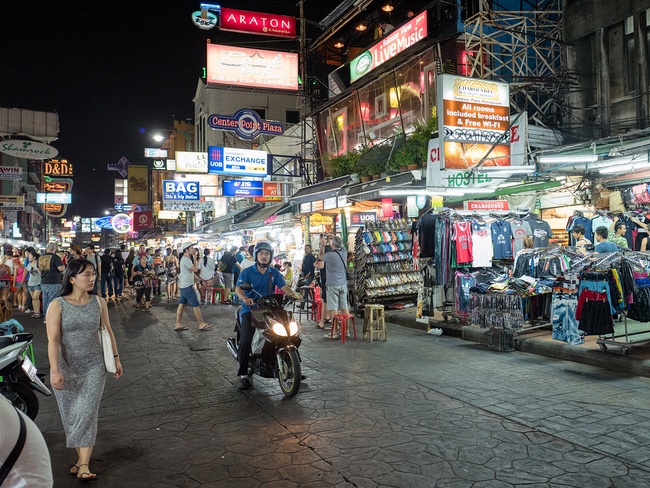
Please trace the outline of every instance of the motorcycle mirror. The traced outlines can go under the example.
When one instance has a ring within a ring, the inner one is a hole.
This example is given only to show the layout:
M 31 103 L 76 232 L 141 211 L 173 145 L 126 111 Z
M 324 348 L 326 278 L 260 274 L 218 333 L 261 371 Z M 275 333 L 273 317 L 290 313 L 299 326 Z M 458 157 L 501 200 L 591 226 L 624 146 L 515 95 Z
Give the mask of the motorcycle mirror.
M 252 285 L 250 283 L 246 282 L 242 282 L 240 286 L 241 289 L 245 291 L 249 291 L 253 289 Z

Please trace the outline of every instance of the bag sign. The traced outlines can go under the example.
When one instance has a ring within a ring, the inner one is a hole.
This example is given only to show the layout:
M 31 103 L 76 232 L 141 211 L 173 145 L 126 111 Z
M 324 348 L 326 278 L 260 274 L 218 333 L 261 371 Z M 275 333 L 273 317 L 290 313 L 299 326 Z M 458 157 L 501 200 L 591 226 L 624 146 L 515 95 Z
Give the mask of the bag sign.
M 192 181 L 163 180 L 163 201 L 200 201 L 199 193 L 200 187 L 199 182 Z

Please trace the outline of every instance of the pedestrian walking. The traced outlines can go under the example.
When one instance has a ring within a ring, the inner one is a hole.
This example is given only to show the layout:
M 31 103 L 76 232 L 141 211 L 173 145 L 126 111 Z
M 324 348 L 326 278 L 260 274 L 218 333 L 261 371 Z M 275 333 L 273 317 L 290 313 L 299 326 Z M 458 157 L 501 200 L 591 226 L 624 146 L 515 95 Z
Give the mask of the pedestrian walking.
M 56 253 L 57 245 L 53 242 L 49 242 L 46 247 L 46 252 L 38 258 L 38 266 L 41 276 L 41 285 L 43 305 L 43 314 L 47 314 L 47 308 L 54 298 L 58 296 L 60 292 L 64 267 L 61 259 Z
M 25 310 L 25 313 L 33 312 L 32 318 L 40 318 L 41 316 L 40 309 L 41 311 L 41 276 L 38 264 L 39 255 L 35 249 L 36 248 L 29 246 L 26 251 L 26 255 L 28 260 L 27 272 L 28 270 L 28 277 L 27 288 L 32 300 L 32 304 L 31 309 Z
M 173 298 L 177 300 L 178 296 L 177 280 L 178 278 L 178 267 L 179 265 L 177 256 L 172 251 L 169 247 L 166 250 L 166 255 L 164 259 L 164 264 L 167 271 L 166 278 L 167 279 L 166 284 L 167 287 L 166 292 L 168 301 Z
M 199 269 L 192 260 L 193 252 L 193 242 L 185 242 L 181 247 L 180 273 L 178 285 L 180 289 L 180 299 L 176 314 L 176 322 L 174 330 L 181 331 L 189 329 L 182 322 L 182 317 L 185 306 L 187 305 L 193 308 L 193 312 L 198 322 L 200 332 L 210 329 L 213 326 L 205 322 L 202 316 L 199 303 L 194 288 L 194 280 L 195 274 Z
M 234 268 L 236 267 L 237 263 L 234 253 L 237 249 L 234 245 L 232 250 L 225 252 L 221 259 L 219 269 L 222 273 L 224 284 L 224 290 L 225 294 L 224 299 L 224 304 L 231 304 L 230 296 L 232 291 L 234 290 Z
M 50 364 L 50 377 L 61 416 L 66 438 L 66 446 L 77 450 L 76 462 L 71 466 L 70 473 L 83 480 L 96 478 L 96 474 L 90 471 L 89 463 L 96 439 L 98 412 L 106 378 L 105 365 L 98 332 L 101 324 L 106 328 L 110 336 L 116 367 L 115 379 L 119 378 L 123 372 L 105 300 L 92 294 L 96 278 L 96 272 L 91 262 L 84 259 L 70 260 L 62 280 L 61 295 L 52 302 L 47 312 L 48 355 Z
M 154 276 L 153 270 L 149 264 L 146 255 L 141 255 L 139 258 L 139 263 L 135 264 L 132 269 L 132 279 L 134 288 L 136 293 L 134 309 L 142 308 L 146 311 L 150 311 L 151 305 L 152 280 Z
M 95 248 L 93 244 L 88 244 L 84 249 L 84 257 L 92 263 L 95 268 L 97 275 L 94 285 L 93 293 L 97 295 L 98 291 L 100 280 L 100 263 L 99 256 L 95 252 Z
M 204 303 L 206 298 L 206 290 L 213 288 L 213 281 L 216 270 L 216 261 L 210 256 L 211 250 L 207 248 L 203 252 L 204 255 L 202 259 L 200 272 L 198 273 L 201 280 L 200 289 L 201 302 Z
M 113 297 L 113 280 L 114 274 L 113 270 L 114 264 L 114 257 L 110 254 L 110 249 L 106 248 L 103 254 L 100 258 L 100 262 L 101 274 L 100 272 L 101 282 L 100 287 L 101 295 L 104 299 Z M 108 289 L 108 295 L 106 294 Z
M 121 300 L 122 298 L 124 284 L 125 278 L 125 265 L 122 251 L 118 249 L 114 254 L 113 270 L 114 268 L 113 285 L 116 300 Z

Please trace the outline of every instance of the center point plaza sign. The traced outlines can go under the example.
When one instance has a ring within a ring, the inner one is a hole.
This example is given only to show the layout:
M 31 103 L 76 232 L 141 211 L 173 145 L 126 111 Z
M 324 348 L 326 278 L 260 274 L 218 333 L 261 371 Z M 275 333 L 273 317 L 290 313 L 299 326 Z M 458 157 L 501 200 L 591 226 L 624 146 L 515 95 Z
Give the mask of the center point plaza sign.
M 246 48 L 213 44 L 207 44 L 207 83 L 232 86 L 279 90 L 298 90 L 298 54 L 285 52 Z
M 255 139 L 259 134 L 282 135 L 284 132 L 284 125 L 279 122 L 265 120 L 260 118 L 256 111 L 249 109 L 241 109 L 235 113 L 233 117 L 222 115 L 214 114 L 209 117 L 208 122 L 211 128 L 221 130 L 234 131 L 239 137 L 250 140 Z
M 208 151 L 208 172 L 214 174 L 248 176 L 264 177 L 271 173 L 270 167 L 271 163 L 266 151 L 253 150 L 215 146 L 209 146 Z
M 354 82 L 413 45 L 427 37 L 428 33 L 427 24 L 427 12 L 426 10 L 402 26 L 392 31 L 371 47 L 360 55 L 353 59 L 350 63 L 350 68 L 351 82 Z

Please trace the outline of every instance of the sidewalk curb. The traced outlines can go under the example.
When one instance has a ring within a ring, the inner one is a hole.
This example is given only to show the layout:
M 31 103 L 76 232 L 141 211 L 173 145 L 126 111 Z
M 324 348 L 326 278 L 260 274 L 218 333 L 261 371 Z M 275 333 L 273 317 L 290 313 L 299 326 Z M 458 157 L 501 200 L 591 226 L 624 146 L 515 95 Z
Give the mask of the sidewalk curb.
M 623 356 L 615 347 L 606 352 L 543 339 L 533 336 L 524 335 L 516 336 L 515 345 L 517 351 L 598 367 L 613 371 L 622 372 L 637 376 L 650 377 L 650 361 L 629 356 Z M 429 324 L 417 322 L 414 316 L 407 314 L 402 310 L 387 310 L 386 315 L 386 322 L 426 332 L 430 328 L 441 328 L 444 335 L 458 337 L 464 340 L 481 344 L 487 347 L 489 343 L 489 329 L 483 329 L 449 321 L 430 319 Z

